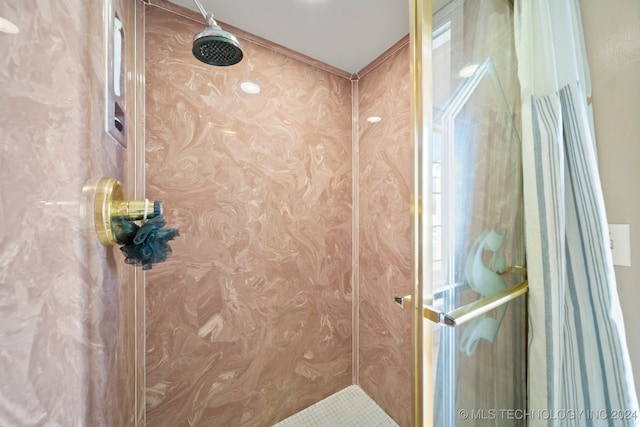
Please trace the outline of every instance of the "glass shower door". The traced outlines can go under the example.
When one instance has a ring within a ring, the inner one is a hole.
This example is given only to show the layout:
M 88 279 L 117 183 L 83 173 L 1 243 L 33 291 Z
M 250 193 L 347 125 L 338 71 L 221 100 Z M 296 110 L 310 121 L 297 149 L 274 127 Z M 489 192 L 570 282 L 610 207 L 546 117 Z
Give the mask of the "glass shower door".
M 478 6 L 481 2 L 456 1 L 434 18 L 433 51 L 434 71 L 434 108 L 430 164 L 422 166 L 431 169 L 431 229 L 422 232 L 432 234 L 432 277 L 424 288 L 425 333 L 431 334 L 431 357 L 433 373 L 434 414 L 424 414 L 436 427 L 526 425 L 526 280 L 522 188 L 521 150 L 514 112 L 518 107 L 505 92 L 505 79 L 509 87 L 513 76 L 505 75 L 506 51 L 487 44 L 478 46 L 477 38 L 481 29 L 474 35 L 469 35 L 470 19 L 479 28 L 483 13 L 494 19 L 501 10 L 508 15 L 510 8 Z

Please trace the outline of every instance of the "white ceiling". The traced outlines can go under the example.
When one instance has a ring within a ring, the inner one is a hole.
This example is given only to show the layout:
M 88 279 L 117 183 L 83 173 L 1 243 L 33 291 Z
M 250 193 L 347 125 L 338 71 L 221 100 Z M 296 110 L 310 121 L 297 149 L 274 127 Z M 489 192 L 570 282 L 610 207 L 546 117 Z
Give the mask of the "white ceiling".
M 405 0 L 200 0 L 204 8 L 214 14 L 215 19 L 273 42 L 350 73 L 356 73 L 409 33 L 409 2 Z M 170 0 L 174 3 L 199 12 L 192 0 Z

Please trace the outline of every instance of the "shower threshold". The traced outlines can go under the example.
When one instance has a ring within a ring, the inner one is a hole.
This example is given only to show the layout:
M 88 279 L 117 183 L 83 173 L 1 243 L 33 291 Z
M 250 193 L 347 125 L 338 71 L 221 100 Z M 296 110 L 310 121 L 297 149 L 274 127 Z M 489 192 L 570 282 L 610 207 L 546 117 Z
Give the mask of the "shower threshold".
M 272 427 L 398 427 L 398 424 L 357 385 L 352 385 L 330 396 L 280 422 Z

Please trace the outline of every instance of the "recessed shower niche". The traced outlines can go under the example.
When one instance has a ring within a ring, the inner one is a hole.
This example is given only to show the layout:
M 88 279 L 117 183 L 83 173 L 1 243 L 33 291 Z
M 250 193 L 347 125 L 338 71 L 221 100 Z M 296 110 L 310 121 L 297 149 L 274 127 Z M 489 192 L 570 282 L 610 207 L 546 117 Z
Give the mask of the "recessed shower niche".
M 125 56 L 123 50 L 125 43 L 125 30 L 117 2 L 109 0 L 106 5 L 107 11 L 106 36 L 106 52 L 107 76 L 105 92 L 106 103 L 105 130 L 123 147 L 127 147 L 125 119 L 126 103 L 126 89 Z

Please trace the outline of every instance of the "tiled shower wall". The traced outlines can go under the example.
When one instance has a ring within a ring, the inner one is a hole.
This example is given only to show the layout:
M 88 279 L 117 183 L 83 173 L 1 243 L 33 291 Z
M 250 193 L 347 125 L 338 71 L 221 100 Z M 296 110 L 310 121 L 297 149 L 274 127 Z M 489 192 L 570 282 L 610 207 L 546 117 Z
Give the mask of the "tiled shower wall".
M 411 355 L 410 314 L 395 307 L 392 296 L 410 292 L 409 176 L 410 172 L 408 47 L 357 82 L 241 38 L 246 59 L 234 67 L 209 67 L 192 58 L 191 39 L 203 26 L 196 14 L 192 21 L 152 5 L 146 8 L 147 160 L 147 196 L 164 201 L 166 221 L 182 233 L 172 244 L 173 256 L 147 273 L 147 424 L 155 426 L 195 425 L 268 426 L 357 381 L 403 426 L 411 425 Z M 375 113 L 384 117 L 376 128 L 360 125 L 359 174 L 353 175 L 352 95 L 360 93 L 363 114 L 382 100 L 388 104 Z M 359 299 L 352 299 L 353 251 L 354 196 L 360 206 L 360 224 Z M 261 93 L 249 96 L 238 88 L 245 79 L 260 84 Z M 363 183 L 353 194 L 353 181 Z M 388 93 L 380 84 L 397 87 Z M 352 329 L 359 315 L 359 330 Z
M 5 0 L 0 3 L 0 16 L 14 23 L 20 30 L 14 34 L 0 31 L 0 379 L 0 425 L 5 426 L 127 426 L 135 424 L 136 367 L 135 336 L 135 288 L 130 279 L 131 268 L 124 265 L 120 251 L 100 245 L 93 229 L 91 183 L 102 177 L 113 177 L 121 180 L 126 190 L 134 179 L 128 174 L 130 149 L 124 149 L 105 133 L 104 87 L 105 77 L 104 3 L 73 0 L 49 2 L 29 0 Z M 126 64 L 134 64 L 134 2 L 121 0 L 121 16 L 127 32 Z M 134 90 L 127 91 L 127 103 L 133 105 Z M 135 137 L 132 133 L 129 146 L 133 149 Z

